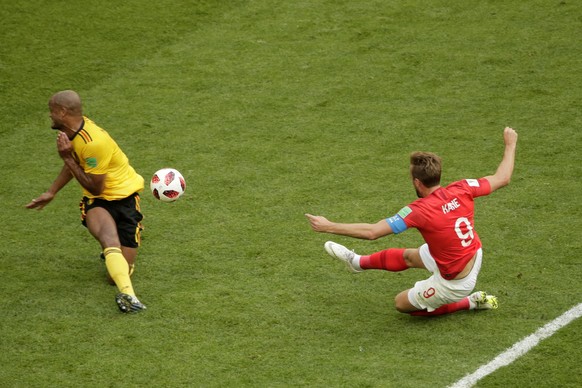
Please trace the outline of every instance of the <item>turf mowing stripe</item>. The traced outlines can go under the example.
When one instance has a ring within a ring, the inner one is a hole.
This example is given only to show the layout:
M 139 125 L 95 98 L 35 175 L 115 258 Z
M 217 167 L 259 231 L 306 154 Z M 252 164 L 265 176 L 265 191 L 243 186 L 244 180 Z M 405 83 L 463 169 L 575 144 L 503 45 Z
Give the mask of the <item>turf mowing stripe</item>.
M 489 363 L 482 366 L 473 373 L 466 376 L 448 388 L 460 388 L 471 387 L 476 384 L 479 380 L 492 373 L 496 370 L 500 368 L 508 365 L 526 353 L 535 346 L 542 340 L 547 338 L 554 334 L 556 331 L 582 316 L 582 302 L 539 329 L 533 334 L 521 340 L 499 355 Z

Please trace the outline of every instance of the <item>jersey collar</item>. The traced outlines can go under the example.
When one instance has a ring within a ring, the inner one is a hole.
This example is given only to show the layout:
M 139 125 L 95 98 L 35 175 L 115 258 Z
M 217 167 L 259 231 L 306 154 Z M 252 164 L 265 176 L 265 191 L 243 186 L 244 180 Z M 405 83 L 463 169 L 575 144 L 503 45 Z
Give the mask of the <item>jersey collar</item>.
M 72 138 L 69 140 L 71 141 L 75 138 L 80 131 L 83 130 L 85 122 L 85 117 L 83 117 L 83 120 L 79 128 L 74 134 Z

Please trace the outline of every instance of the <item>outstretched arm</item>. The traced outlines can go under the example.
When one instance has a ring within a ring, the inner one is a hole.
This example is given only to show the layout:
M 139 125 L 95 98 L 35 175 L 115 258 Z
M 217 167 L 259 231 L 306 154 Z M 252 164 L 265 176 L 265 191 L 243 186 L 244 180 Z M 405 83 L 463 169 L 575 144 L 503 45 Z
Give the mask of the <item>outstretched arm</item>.
M 484 177 L 490 182 L 492 192 L 509 184 L 513 173 L 518 134 L 511 128 L 507 126 L 504 130 L 504 136 L 505 148 L 503 157 L 494 175 Z
M 317 232 L 327 233 L 347 236 L 362 239 L 373 240 L 394 233 L 386 220 L 381 220 L 374 224 L 364 223 L 339 223 L 333 222 L 322 216 L 317 216 L 309 214 L 304 214 L 308 219 L 313 230 Z
M 46 206 L 55 197 L 56 193 L 69 183 L 73 176 L 67 166 L 65 165 L 55 180 L 47 191 L 36 198 L 26 205 L 27 208 L 32 209 L 36 208 L 36 209 L 40 210 Z

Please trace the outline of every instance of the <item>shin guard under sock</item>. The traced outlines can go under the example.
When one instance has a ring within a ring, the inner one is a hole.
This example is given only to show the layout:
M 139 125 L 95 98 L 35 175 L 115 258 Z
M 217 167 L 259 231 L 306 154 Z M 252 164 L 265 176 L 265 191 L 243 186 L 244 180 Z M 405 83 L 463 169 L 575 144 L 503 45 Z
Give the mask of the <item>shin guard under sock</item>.
M 136 295 L 133 289 L 129 274 L 129 266 L 120 249 L 121 248 L 112 247 L 104 249 L 105 263 L 109 274 L 114 281 L 120 292 L 134 296 Z
M 431 312 L 426 311 L 426 310 L 411 312 L 410 315 L 415 316 L 435 316 L 452 313 L 461 310 L 470 310 L 470 305 L 469 298 L 465 296 L 461 301 L 455 302 L 441 306 L 433 311 Z
M 409 268 L 404 259 L 404 253 L 405 249 L 393 248 L 381 251 L 368 256 L 361 256 L 359 264 L 362 269 L 379 269 L 394 272 L 402 271 Z

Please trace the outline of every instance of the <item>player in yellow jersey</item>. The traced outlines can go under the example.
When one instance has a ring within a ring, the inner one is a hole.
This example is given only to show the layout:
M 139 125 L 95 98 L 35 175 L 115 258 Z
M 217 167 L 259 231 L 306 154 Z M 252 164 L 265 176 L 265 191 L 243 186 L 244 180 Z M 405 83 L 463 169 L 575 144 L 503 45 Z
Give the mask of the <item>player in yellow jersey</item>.
M 62 170 L 47 191 L 31 201 L 26 207 L 40 210 L 50 202 L 60 190 L 74 178 L 79 182 L 83 190 L 83 198 L 80 204 L 82 222 L 101 245 L 106 266 L 109 275 L 119 289 L 116 299 L 119 309 L 125 313 L 138 312 L 146 308 L 136 297 L 130 277 L 133 269 L 140 241 L 142 215 L 140 211 L 140 200 L 138 192 L 144 188 L 144 180 L 130 165 L 127 157 L 107 132 L 83 115 L 81 99 L 77 93 L 70 90 L 55 93 L 49 101 L 50 117 L 52 121 L 52 128 L 59 131 L 57 137 L 57 150 L 64 163 Z

